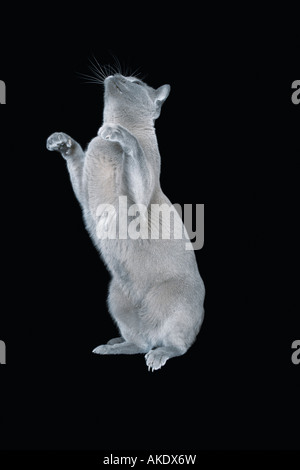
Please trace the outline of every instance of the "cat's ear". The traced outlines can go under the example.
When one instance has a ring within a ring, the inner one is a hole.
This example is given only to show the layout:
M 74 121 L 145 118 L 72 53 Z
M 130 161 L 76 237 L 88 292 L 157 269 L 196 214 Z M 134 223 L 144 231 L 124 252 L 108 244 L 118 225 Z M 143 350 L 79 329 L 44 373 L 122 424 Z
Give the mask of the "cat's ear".
M 167 98 L 170 92 L 171 87 L 169 86 L 171 85 L 164 85 L 160 87 L 155 91 L 155 95 L 154 102 L 155 106 L 154 119 L 156 119 L 159 117 L 161 110 L 162 105 Z

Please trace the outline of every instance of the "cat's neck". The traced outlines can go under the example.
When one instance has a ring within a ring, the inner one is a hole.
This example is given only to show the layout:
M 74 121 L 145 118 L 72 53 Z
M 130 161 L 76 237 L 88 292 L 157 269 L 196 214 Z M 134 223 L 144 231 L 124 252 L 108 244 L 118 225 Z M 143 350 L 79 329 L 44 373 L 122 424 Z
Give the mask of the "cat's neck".
M 155 135 L 155 129 L 154 125 L 152 121 L 146 122 L 148 121 L 139 122 L 141 121 L 134 121 L 130 120 L 126 117 L 122 116 L 114 116 L 110 115 L 108 116 L 104 116 L 104 120 L 103 123 L 111 123 L 118 124 L 125 128 L 134 135 L 136 134 L 149 135 Z

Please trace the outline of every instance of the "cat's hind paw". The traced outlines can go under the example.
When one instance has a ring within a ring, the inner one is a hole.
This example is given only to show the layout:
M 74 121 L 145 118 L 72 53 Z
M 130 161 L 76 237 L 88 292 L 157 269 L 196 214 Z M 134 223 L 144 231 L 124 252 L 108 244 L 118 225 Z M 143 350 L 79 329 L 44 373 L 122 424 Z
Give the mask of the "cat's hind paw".
M 101 345 L 97 347 L 96 347 L 92 352 L 96 354 L 100 354 L 104 355 L 106 354 L 110 354 L 112 349 L 112 345 Z
M 151 350 L 145 355 L 146 363 L 147 367 L 148 365 L 148 371 L 152 371 L 157 370 L 164 366 L 170 357 L 167 353 L 163 352 L 158 348 L 157 350 Z

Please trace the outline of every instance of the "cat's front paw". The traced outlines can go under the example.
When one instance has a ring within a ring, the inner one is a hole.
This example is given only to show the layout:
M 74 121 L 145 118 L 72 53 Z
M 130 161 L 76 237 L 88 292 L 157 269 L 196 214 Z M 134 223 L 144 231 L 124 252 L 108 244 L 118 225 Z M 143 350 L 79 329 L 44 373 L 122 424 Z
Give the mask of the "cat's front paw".
M 99 129 L 98 134 L 103 140 L 107 140 L 115 142 L 120 142 L 122 139 L 123 133 L 123 129 L 120 125 L 116 124 L 105 124 Z
M 46 146 L 48 150 L 53 151 L 58 151 L 64 155 L 68 155 L 70 152 L 73 143 L 72 138 L 67 135 L 67 134 L 60 132 L 56 132 L 49 136 L 47 140 Z

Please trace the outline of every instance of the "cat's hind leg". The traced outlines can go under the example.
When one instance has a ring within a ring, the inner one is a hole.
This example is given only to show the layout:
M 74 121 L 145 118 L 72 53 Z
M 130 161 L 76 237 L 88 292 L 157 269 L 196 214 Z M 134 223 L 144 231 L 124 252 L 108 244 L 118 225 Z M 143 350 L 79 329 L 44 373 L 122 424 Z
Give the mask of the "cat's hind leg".
M 107 345 L 111 345 L 119 343 L 123 343 L 125 341 L 123 337 L 115 337 L 117 338 L 113 338 L 107 342 Z
M 145 349 L 133 343 L 127 342 L 123 341 L 125 342 L 120 343 L 101 345 L 97 347 L 93 350 L 93 353 L 105 355 L 116 354 L 137 354 L 146 353 Z
M 117 325 L 121 336 L 112 340 L 107 344 L 100 345 L 92 351 L 97 354 L 139 354 L 148 352 L 150 348 L 149 345 L 140 334 L 140 326 L 139 310 L 130 299 L 123 291 L 117 281 L 113 278 L 110 283 L 108 299 L 108 305 L 110 313 Z

